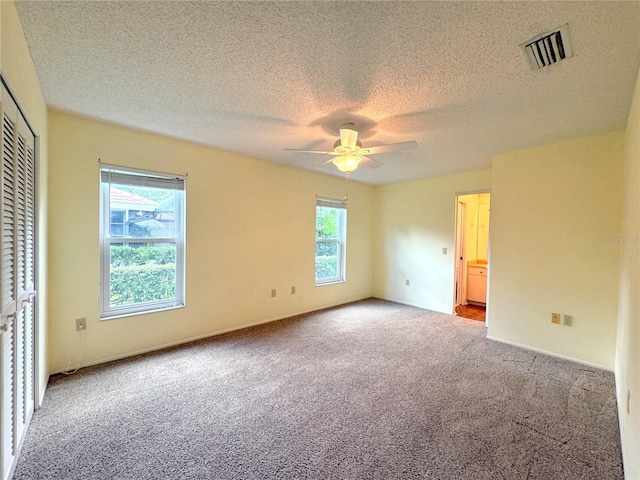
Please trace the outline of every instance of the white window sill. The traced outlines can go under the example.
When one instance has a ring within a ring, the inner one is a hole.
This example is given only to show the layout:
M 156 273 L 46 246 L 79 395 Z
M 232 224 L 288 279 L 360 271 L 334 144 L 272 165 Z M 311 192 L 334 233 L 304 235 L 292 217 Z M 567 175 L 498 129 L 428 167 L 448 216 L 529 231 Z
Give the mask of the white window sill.
M 317 287 L 328 285 L 333 285 L 346 282 L 346 280 L 331 280 L 333 281 L 319 282 L 321 283 L 316 282 L 315 285 Z
M 166 307 L 163 307 L 155 309 L 144 310 L 135 312 L 117 313 L 101 316 L 100 319 L 101 321 L 105 321 L 136 316 L 149 314 L 162 312 L 170 310 L 185 308 L 184 304 L 180 305 Z

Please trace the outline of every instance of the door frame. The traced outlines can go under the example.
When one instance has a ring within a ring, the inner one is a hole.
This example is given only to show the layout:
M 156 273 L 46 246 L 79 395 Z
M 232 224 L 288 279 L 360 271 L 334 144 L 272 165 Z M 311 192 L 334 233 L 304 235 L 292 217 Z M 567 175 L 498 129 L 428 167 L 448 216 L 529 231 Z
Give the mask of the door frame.
M 45 391 L 48 380 L 48 375 L 46 375 L 47 381 L 40 383 L 44 373 L 41 369 L 41 362 L 44 353 L 41 348 L 44 341 L 41 334 L 40 313 L 40 307 L 42 296 L 40 292 L 43 290 L 40 282 L 41 278 L 40 271 L 40 230 L 39 226 L 40 218 L 40 210 L 39 205 L 41 180 L 40 157 L 41 148 L 40 143 L 40 137 L 36 132 L 33 126 L 10 85 L 4 76 L 0 72 L 0 82 L 15 104 L 27 127 L 34 136 L 34 161 L 35 165 L 34 180 L 34 284 L 36 295 L 32 306 L 34 310 L 34 362 L 33 369 L 34 407 L 36 410 L 42 406 Z
M 455 209 L 454 228 L 454 243 L 456 250 L 455 260 L 453 264 L 453 300 L 452 311 L 455 315 L 455 308 L 458 304 L 457 288 L 458 276 L 457 274 L 459 258 L 459 240 L 466 238 L 466 226 L 462 226 L 462 233 L 459 224 L 459 210 L 458 206 L 461 202 L 459 197 L 467 195 L 488 194 L 491 196 L 491 189 L 477 189 L 479 190 L 459 191 L 454 194 Z M 490 280 L 491 268 L 487 269 L 487 289 L 485 327 L 488 327 L 489 319 L 489 302 Z M 491 222 L 489 222 L 487 257 L 487 261 L 490 266 L 491 246 Z M 466 257 L 463 253 L 463 258 L 462 262 L 466 263 Z M 466 301 L 466 286 L 463 291 Z M 467 268 L 463 268 L 463 276 L 466 269 Z M 464 210 L 466 220 L 466 207 Z
M 456 224 L 455 247 L 455 286 L 454 313 L 457 305 L 467 305 L 467 290 L 465 280 L 466 275 L 465 260 L 465 250 L 464 248 L 466 236 L 466 204 L 460 201 L 457 196 L 456 201 Z
M 39 203 L 40 171 L 40 140 L 20 103 L 2 74 L 0 74 L 0 82 L 3 92 L 1 100 L 5 92 L 8 97 L 4 102 L 10 100 L 20 117 L 23 124 L 33 137 L 33 259 L 33 283 L 31 291 L 23 292 L 22 297 L 26 292 L 27 298 L 16 297 L 15 302 L 21 304 L 23 309 L 25 304 L 31 304 L 25 308 L 31 308 L 33 317 L 32 332 L 31 384 L 29 389 L 32 403 L 28 412 L 24 410 L 23 425 L 24 429 L 19 438 L 14 436 L 12 440 L 15 442 L 13 446 L 14 454 L 8 471 L 4 471 L 4 465 L 0 465 L 0 474 L 11 478 L 17 464 L 20 453 L 34 410 L 40 407 L 46 385 L 41 385 L 40 380 L 42 372 L 40 365 L 43 353 L 41 349 L 44 341 L 41 334 L 40 313 L 40 297 L 37 293 L 39 289 L 41 277 L 39 265 L 40 253 L 39 245 L 40 233 L 39 225 L 40 215 Z M 12 354 L 16 355 L 15 346 Z M 15 336 L 17 328 L 12 332 Z M 4 105 L 1 110 L 4 111 Z

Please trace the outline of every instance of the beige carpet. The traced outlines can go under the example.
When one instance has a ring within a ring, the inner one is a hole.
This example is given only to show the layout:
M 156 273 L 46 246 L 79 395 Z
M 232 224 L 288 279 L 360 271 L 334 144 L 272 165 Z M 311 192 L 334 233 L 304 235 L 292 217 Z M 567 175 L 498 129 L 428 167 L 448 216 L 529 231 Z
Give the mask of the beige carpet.
M 613 377 L 610 373 L 489 341 L 483 323 L 373 299 L 211 338 L 185 346 L 79 371 L 74 375 L 52 377 L 43 407 L 34 414 L 14 479 L 340 479 L 622 479 L 620 448 Z

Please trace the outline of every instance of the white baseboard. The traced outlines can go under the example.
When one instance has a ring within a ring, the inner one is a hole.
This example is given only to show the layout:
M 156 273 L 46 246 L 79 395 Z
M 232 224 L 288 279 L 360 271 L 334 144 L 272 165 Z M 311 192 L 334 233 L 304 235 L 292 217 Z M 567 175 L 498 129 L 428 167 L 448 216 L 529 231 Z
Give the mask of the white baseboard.
M 614 369 L 609 367 L 589 362 L 583 360 L 560 354 L 540 349 L 526 345 L 502 339 L 487 335 L 487 339 L 514 346 L 538 353 L 539 353 L 566 360 L 584 365 L 595 368 L 607 371 L 614 373 Z
M 311 309 L 272 318 L 216 331 L 167 343 L 117 355 L 97 359 L 93 360 L 61 370 L 51 372 L 51 376 L 66 371 L 74 371 L 78 369 L 118 360 L 168 348 L 189 343 L 211 337 L 268 323 L 301 315 L 363 300 L 371 297 L 367 296 L 362 298 L 332 304 L 318 308 Z
M 378 297 L 374 295 L 373 297 L 378 299 L 396 303 L 400 304 L 414 307 L 438 313 L 449 314 L 447 315 L 451 315 L 455 312 L 448 312 L 432 309 L 427 307 L 423 305 L 418 304 L 392 298 L 382 297 Z
M 45 380 L 42 385 L 40 385 L 36 392 L 38 395 L 36 399 L 35 407 L 36 411 L 38 409 L 43 405 L 44 399 L 50 376 L 48 375 L 47 375 Z

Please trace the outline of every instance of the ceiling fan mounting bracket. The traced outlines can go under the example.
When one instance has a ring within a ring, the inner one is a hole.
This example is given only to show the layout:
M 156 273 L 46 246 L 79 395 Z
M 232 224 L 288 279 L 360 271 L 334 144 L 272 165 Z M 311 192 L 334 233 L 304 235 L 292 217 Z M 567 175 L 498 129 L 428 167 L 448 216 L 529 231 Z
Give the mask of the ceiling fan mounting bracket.
M 337 139 L 334 143 L 333 148 L 335 153 L 341 154 L 349 153 L 358 150 L 362 149 L 362 144 L 360 140 L 356 141 L 355 147 L 343 146 L 342 147 L 341 140 L 342 139 Z M 339 151 L 340 150 L 344 150 L 344 153 L 342 152 L 338 153 Z

